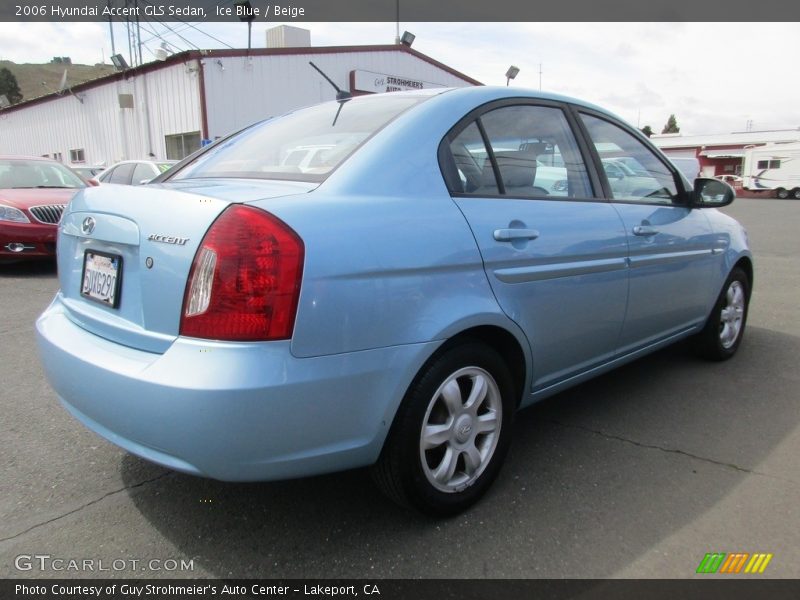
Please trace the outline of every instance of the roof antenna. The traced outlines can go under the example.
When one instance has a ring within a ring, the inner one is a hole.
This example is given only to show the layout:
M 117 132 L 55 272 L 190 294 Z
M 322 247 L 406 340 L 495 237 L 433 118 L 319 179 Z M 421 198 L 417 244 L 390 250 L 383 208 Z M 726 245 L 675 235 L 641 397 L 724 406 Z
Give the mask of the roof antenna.
M 350 92 L 342 90 L 319 68 L 313 62 L 309 61 L 309 64 L 318 72 L 323 76 L 325 80 L 329 82 L 336 91 L 336 100 L 341 103 L 348 100 L 352 98 L 352 94 Z

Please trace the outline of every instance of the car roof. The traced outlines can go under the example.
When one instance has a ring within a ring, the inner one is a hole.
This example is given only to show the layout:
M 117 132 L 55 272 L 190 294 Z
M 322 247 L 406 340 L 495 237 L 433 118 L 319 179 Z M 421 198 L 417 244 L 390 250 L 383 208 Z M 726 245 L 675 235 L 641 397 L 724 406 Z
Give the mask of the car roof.
M 459 88 L 440 88 L 436 90 L 445 97 L 468 96 L 474 96 L 476 100 L 481 99 L 487 102 L 497 100 L 514 98 L 547 100 L 555 102 L 572 104 L 592 110 L 622 120 L 620 117 L 604 108 L 580 99 L 563 95 L 529 88 L 498 86 L 471 86 Z M 394 94 L 398 93 L 421 94 L 425 90 L 409 92 L 390 92 Z
M 111 166 L 122 164 L 131 163 L 150 163 L 154 164 L 163 163 L 175 163 L 179 161 L 171 159 L 128 159 L 113 163 Z
M 54 163 L 63 164 L 53 159 L 43 157 L 39 156 L 15 155 L 4 155 L 0 154 L 0 160 L 28 160 Z

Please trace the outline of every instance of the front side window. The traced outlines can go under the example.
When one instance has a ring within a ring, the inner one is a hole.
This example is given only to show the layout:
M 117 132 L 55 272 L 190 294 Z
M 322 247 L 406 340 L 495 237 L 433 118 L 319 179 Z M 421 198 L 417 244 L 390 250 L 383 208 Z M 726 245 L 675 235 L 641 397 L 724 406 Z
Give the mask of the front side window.
M 404 111 L 425 100 L 427 96 L 404 95 L 383 96 L 354 98 L 343 102 L 331 102 L 299 110 L 279 118 L 272 119 L 249 128 L 214 146 L 179 171 L 173 179 L 208 178 L 238 178 L 283 179 L 314 182 L 321 182 L 342 162 L 375 133 Z
M 480 195 L 503 194 L 516 197 L 545 198 L 551 197 L 588 198 L 592 195 L 587 171 L 568 123 L 562 111 L 553 107 L 521 105 L 503 107 L 488 111 L 461 132 L 449 145 L 463 188 L 455 191 Z M 478 121 L 484 129 L 491 153 L 487 149 L 478 126 Z
M 678 201 L 678 189 L 672 171 L 640 140 L 622 128 L 607 121 L 587 114 L 580 114 L 586 127 L 603 166 L 614 200 L 661 204 L 671 204 Z

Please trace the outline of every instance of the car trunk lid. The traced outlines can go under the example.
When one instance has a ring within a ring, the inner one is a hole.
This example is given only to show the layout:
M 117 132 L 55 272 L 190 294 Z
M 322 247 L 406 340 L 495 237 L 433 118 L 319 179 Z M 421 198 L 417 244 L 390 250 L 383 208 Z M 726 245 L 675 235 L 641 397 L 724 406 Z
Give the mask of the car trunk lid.
M 302 182 L 199 180 L 188 180 L 183 182 L 148 186 L 128 186 L 106 185 L 86 190 L 75 197 L 62 219 L 57 249 L 61 299 L 71 319 L 85 329 L 97 335 L 124 345 L 151 352 L 164 352 L 179 333 L 181 311 L 187 279 L 197 249 L 209 227 L 230 204 L 301 194 L 311 191 L 316 185 Z M 93 299 L 84 293 L 84 281 L 89 285 Z

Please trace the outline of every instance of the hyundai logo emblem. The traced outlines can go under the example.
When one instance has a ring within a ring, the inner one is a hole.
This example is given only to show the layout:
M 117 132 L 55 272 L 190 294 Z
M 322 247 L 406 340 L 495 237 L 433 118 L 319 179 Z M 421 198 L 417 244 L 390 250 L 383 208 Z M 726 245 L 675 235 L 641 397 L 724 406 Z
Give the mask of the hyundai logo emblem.
M 95 220 L 91 217 L 86 217 L 83 221 L 81 226 L 81 230 L 84 235 L 89 235 L 94 231 L 95 225 Z

